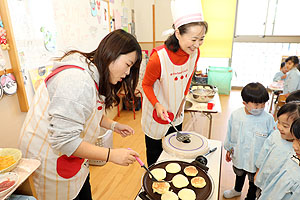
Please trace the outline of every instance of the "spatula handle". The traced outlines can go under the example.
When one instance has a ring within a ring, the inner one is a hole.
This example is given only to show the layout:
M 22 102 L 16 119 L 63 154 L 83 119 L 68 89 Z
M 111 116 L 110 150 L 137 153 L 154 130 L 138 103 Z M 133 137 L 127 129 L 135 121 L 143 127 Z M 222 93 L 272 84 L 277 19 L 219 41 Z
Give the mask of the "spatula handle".
M 171 122 L 171 120 L 163 113 L 164 119 L 165 117 L 170 124 Z
M 135 156 L 134 156 L 137 161 L 140 165 L 142 168 L 144 165 L 144 164 L 139 157 Z M 129 148 L 127 149 L 131 150 L 133 149 Z
M 140 166 L 144 166 L 145 165 L 141 160 L 139 157 L 134 156 L 137 161 L 140 165 Z

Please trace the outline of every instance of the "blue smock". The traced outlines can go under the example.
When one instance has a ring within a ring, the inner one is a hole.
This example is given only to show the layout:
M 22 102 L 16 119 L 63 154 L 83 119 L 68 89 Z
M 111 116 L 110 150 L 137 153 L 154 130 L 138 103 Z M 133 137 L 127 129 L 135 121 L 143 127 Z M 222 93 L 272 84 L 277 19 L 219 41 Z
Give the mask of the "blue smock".
M 268 185 L 280 170 L 289 157 L 287 155 L 291 154 L 293 151 L 292 142 L 281 138 L 281 133 L 277 130 L 276 129 L 266 140 L 262 148 L 256 161 L 256 167 L 259 168 L 259 172 L 258 172 L 256 177 L 255 184 L 257 186 L 262 190 Z
M 273 132 L 275 128 L 275 124 L 274 119 L 272 115 L 264 111 L 258 116 L 250 115 L 246 114 L 244 106 L 234 111 L 231 115 L 228 124 L 227 134 L 225 140 L 224 144 L 224 148 L 228 151 L 233 150 L 232 160 L 233 164 L 236 168 L 244 170 L 251 173 L 256 173 L 256 168 L 255 163 L 259 153 L 267 137 Z
M 299 161 L 297 162 L 292 159 L 291 158 L 292 155 L 295 155 L 295 152 L 293 150 L 292 154 L 286 155 L 288 158 L 285 163 L 282 167 L 281 169 L 273 179 L 266 187 L 262 192 L 260 197 L 259 200 L 280 200 L 299 200 L 300 198 L 300 170 Z
M 282 71 L 277 72 L 274 76 L 273 81 L 274 82 L 281 80 L 285 80 L 286 79 L 281 79 L 282 76 L 285 75 Z
M 283 94 L 287 94 L 300 89 L 300 74 L 299 70 L 295 67 L 294 67 L 287 73 L 287 77 L 285 81 L 284 80 Z

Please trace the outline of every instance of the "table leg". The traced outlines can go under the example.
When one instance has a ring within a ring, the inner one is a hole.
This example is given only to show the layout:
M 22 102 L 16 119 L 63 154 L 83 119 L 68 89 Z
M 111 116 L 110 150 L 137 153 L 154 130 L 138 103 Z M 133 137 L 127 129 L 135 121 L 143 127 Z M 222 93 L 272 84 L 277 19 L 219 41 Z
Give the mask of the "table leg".
M 272 109 L 273 102 L 274 98 L 274 91 L 272 89 L 272 93 L 271 97 L 272 95 L 270 105 L 269 113 L 271 113 Z
M 28 180 L 32 194 L 37 200 L 37 195 L 34 185 L 33 179 L 32 176 L 34 175 L 31 174 L 28 178 Z
M 212 117 L 211 113 L 207 113 L 206 116 L 208 117 L 209 121 L 209 132 L 208 139 L 211 139 L 211 135 L 212 121 Z
M 209 140 L 211 138 L 212 126 L 212 114 L 210 113 L 199 112 L 208 118 L 209 122 L 208 137 Z M 196 130 L 195 125 L 196 125 L 195 120 L 196 122 L 196 112 L 190 112 L 191 116 L 191 118 L 192 122 L 191 122 L 193 126 L 193 130 Z M 191 125 L 188 127 L 189 128 Z

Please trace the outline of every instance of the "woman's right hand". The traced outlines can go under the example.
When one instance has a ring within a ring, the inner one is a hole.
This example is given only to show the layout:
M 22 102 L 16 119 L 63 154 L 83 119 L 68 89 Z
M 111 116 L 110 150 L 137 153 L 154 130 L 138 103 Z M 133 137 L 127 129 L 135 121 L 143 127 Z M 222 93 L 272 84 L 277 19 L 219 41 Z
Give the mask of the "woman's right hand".
M 163 116 L 166 115 L 164 116 L 169 117 L 167 110 L 159 103 L 157 102 L 155 105 L 156 113 L 157 111 L 157 116 L 163 120 L 167 121 L 167 119 Z
M 132 150 L 121 148 L 117 149 L 112 149 L 110 150 L 110 154 L 109 161 L 110 161 L 114 163 L 119 165 L 128 166 L 129 164 L 133 164 L 136 160 L 134 156 L 140 157 L 139 156 L 139 154 L 133 150 Z

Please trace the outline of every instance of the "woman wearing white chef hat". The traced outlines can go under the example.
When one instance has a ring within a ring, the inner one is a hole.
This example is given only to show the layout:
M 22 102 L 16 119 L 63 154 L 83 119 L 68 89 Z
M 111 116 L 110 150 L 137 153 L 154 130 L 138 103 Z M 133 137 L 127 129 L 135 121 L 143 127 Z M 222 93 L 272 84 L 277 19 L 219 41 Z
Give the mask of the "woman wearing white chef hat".
M 142 115 L 142 128 L 145 133 L 146 150 L 148 166 L 156 162 L 162 151 L 162 138 L 166 135 L 175 131 L 168 123 L 163 115 L 170 118 L 176 126 L 178 130 L 182 130 L 183 114 L 185 101 L 185 97 L 188 93 L 193 73 L 196 68 L 200 53 L 199 47 L 202 45 L 208 26 L 203 17 L 201 2 L 200 0 L 171 0 L 171 7 L 173 18 L 173 34 L 165 41 L 163 45 L 153 49 L 150 59 L 147 65 L 145 75 L 142 84 L 144 92 L 147 98 L 144 97 Z M 158 122 L 163 120 L 167 123 Z M 174 120 L 172 119 L 174 113 Z

